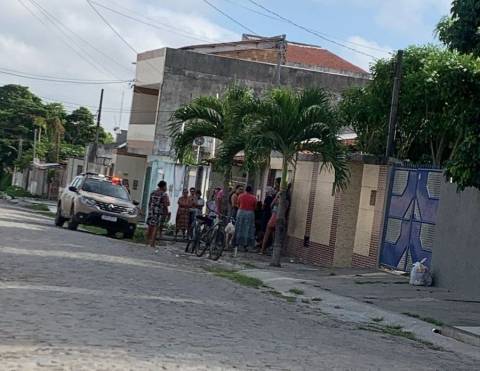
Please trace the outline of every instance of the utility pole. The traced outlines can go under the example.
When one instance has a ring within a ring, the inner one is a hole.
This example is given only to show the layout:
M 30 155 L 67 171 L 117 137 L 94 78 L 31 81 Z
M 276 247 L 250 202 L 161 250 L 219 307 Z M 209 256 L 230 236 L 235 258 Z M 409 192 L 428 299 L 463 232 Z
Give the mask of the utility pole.
M 99 134 L 101 118 L 102 109 L 103 101 L 104 89 L 102 88 L 101 90 L 99 107 L 98 111 L 97 120 L 96 133 L 94 149 L 94 161 L 96 165 L 97 155 L 97 151 L 99 138 Z
M 396 57 L 395 68 L 395 73 L 393 87 L 391 106 L 388 131 L 388 136 L 385 156 L 387 161 L 392 156 L 394 148 L 395 136 L 397 123 L 398 111 L 399 99 L 402 75 L 403 50 L 398 50 Z
M 23 152 L 23 137 L 20 137 L 19 140 L 18 149 L 17 158 L 20 160 L 22 158 Z
M 36 154 L 37 137 L 37 128 L 34 129 L 34 133 L 33 150 L 33 162 L 35 162 Z
M 281 35 L 280 40 L 277 44 L 278 52 L 277 59 L 276 74 L 275 83 L 278 88 L 281 84 L 281 66 L 284 60 L 285 49 L 286 39 L 286 35 L 285 34 Z
M 124 98 L 125 92 L 126 91 L 122 90 L 121 99 L 120 109 L 119 118 L 119 125 L 121 131 L 122 129 L 122 120 L 123 112 Z

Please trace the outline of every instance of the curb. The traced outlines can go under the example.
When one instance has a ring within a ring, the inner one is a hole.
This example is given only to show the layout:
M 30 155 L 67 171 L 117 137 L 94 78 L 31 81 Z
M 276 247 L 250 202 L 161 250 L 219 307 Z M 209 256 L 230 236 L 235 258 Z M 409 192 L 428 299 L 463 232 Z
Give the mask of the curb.
M 477 347 L 480 341 L 480 337 L 473 336 L 464 330 L 459 336 L 461 330 L 454 328 L 454 331 L 445 330 L 446 326 L 436 329 L 430 324 L 419 319 L 412 318 L 399 313 L 390 311 L 349 297 L 336 294 L 308 284 L 308 280 L 284 276 L 277 272 L 267 271 L 259 269 L 251 270 L 241 270 L 244 275 L 263 280 L 269 286 L 284 294 L 289 296 L 289 290 L 293 287 L 300 287 L 305 289 L 304 293 L 297 298 L 309 298 L 315 295 L 322 299 L 319 304 L 323 312 L 336 320 L 354 323 L 361 326 L 371 324 L 372 318 L 381 318 L 382 324 L 393 326 L 401 326 L 406 332 L 411 332 L 422 342 L 441 349 L 456 352 L 480 360 L 480 354 Z
M 473 346 L 480 347 L 480 336 L 471 332 L 465 331 L 465 330 L 450 326 L 443 325 L 439 331 L 443 335 Z

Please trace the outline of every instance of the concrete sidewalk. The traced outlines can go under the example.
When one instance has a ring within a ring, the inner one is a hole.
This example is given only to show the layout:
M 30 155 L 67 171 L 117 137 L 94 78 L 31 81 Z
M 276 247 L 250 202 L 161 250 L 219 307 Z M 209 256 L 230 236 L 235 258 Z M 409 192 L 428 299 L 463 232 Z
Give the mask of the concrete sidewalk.
M 7 201 L 12 204 L 21 207 L 26 207 L 28 208 L 35 205 L 43 205 L 47 207 L 50 212 L 55 213 L 56 213 L 57 209 L 57 201 L 39 199 L 37 198 L 23 197 L 19 197 L 17 198 L 8 198 Z
M 289 260 L 284 261 L 281 268 L 270 267 L 270 258 L 251 253 L 240 253 L 237 258 L 233 258 L 230 252 L 226 252 L 219 261 L 211 264 L 230 269 L 240 270 L 244 274 L 261 280 L 268 286 L 286 296 L 295 297 L 297 302 L 314 304 L 328 315 L 343 321 L 354 322 L 361 326 L 368 326 L 379 323 L 384 326 L 400 326 L 406 331 L 411 331 L 418 339 L 452 351 L 461 351 L 468 355 L 480 353 L 472 345 L 480 345 L 480 337 L 474 335 L 480 325 L 480 302 L 471 300 L 448 290 L 434 287 L 416 287 L 408 285 L 408 277 L 380 270 L 342 269 L 331 269 L 299 264 Z M 187 256 L 183 252 L 184 245 L 179 243 L 168 246 L 179 256 Z M 462 336 L 462 331 L 452 331 L 459 328 L 468 332 L 468 337 Z M 440 331 L 449 337 L 438 334 L 434 330 Z M 462 339 L 466 344 L 450 338 Z

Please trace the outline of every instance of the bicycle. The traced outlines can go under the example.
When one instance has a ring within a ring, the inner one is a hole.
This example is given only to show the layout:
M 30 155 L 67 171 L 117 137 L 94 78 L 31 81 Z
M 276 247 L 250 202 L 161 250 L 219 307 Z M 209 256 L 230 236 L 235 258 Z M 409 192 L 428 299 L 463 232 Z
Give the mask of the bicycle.
M 233 222 L 234 220 L 233 218 L 219 215 L 218 223 L 215 224 L 209 234 L 210 239 L 208 240 L 207 247 L 209 250 L 209 257 L 213 260 L 217 260 L 221 257 L 224 250 L 226 246 L 226 237 L 225 228 L 229 222 Z
M 208 235 L 213 227 L 213 219 L 208 216 L 202 215 L 200 216 L 196 216 L 193 224 L 191 228 L 191 233 L 189 233 L 190 236 L 185 249 L 185 252 L 195 253 L 199 257 L 203 255 L 207 247 L 206 245 L 209 240 Z M 204 241 L 205 247 L 200 246 Z

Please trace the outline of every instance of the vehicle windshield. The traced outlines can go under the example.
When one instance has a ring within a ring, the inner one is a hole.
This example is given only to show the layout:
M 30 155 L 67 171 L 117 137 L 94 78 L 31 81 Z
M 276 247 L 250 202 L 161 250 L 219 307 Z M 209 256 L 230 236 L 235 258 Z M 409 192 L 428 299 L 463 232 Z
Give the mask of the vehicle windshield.
M 115 185 L 108 181 L 106 181 L 89 178 L 90 179 L 86 179 L 81 189 L 88 192 L 96 193 L 117 198 L 124 200 L 130 200 L 129 194 L 125 188 L 121 185 Z

